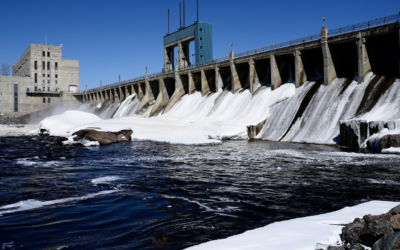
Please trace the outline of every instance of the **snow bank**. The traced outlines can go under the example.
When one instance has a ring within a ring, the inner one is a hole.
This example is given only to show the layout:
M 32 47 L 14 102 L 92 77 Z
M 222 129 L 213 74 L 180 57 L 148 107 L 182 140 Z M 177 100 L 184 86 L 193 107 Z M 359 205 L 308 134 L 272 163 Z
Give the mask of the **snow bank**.
M 209 242 L 188 248 L 186 249 L 195 250 L 268 250 L 282 249 L 299 250 L 306 250 L 315 249 L 317 243 L 324 244 L 335 244 L 338 240 L 340 243 L 340 234 L 343 226 L 337 225 L 352 222 L 355 218 L 359 218 L 366 214 L 380 214 L 388 212 L 392 208 L 399 204 L 398 202 L 376 201 L 371 201 L 351 207 L 347 207 L 335 212 L 273 223 L 264 227 L 248 231 L 244 233 L 224 239 Z

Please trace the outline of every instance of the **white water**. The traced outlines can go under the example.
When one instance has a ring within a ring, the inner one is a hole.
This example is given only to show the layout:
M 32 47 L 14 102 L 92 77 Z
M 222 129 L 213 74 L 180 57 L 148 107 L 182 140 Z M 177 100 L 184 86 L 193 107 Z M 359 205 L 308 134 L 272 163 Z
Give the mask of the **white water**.
M 119 191 L 117 190 L 106 190 L 108 191 L 103 191 L 96 193 L 94 193 L 79 197 L 74 197 L 54 200 L 46 201 L 33 200 L 33 199 L 22 201 L 16 203 L 3 206 L 0 207 L 0 216 L 4 215 L 2 214 L 12 213 L 29 210 L 40 208 L 46 206 L 58 204 L 62 203 L 66 203 L 75 201 L 84 200 L 96 197 L 96 196 L 109 194 L 115 192 Z
M 346 79 L 337 79 L 328 86 L 321 85 L 310 101 L 303 113 L 297 120 L 293 121 L 306 95 L 316 83 L 312 82 L 307 82 L 298 89 L 292 83 L 284 84 L 272 92 L 270 87 L 261 87 L 254 93 L 250 93 L 248 89 L 243 89 L 234 94 L 229 91 L 219 91 L 202 97 L 200 92 L 196 92 L 190 95 L 184 95 L 172 108 L 168 113 L 154 117 L 148 118 L 152 106 L 139 116 L 134 114 L 140 102 L 135 94 L 128 97 L 121 105 L 115 104 L 102 107 L 101 119 L 96 121 L 74 124 L 67 126 L 69 130 L 76 130 L 88 127 L 98 127 L 102 130 L 112 131 L 124 128 L 131 128 L 134 132 L 132 139 L 164 141 L 174 143 L 196 144 L 200 143 L 216 143 L 223 139 L 247 139 L 247 126 L 256 125 L 265 121 L 264 129 L 255 137 L 259 139 L 326 144 L 334 144 L 338 142 L 339 128 L 339 121 L 353 118 L 361 102 L 370 80 L 371 73 L 366 82 L 359 84 L 353 81 L 343 90 Z M 393 119 L 400 116 L 400 98 L 397 98 L 400 88 L 398 79 L 381 98 L 371 111 L 358 118 L 369 119 L 376 117 L 382 119 Z M 114 119 L 105 120 L 111 113 Z M 90 109 L 86 105 L 83 109 Z
M 137 97 L 136 93 L 129 96 L 123 101 L 118 109 L 114 115 L 113 118 L 127 117 L 128 116 L 134 115 L 135 112 L 140 103 L 139 99 Z
M 286 132 L 293 120 L 304 98 L 308 92 L 313 86 L 316 82 L 307 82 L 301 86 L 302 87 L 297 88 L 294 95 L 290 98 L 274 106 L 272 115 L 264 126 L 262 130 L 256 137 L 260 139 L 272 140 L 276 141 L 280 139 L 284 136 Z
M 339 135 L 339 120 L 342 119 L 349 118 L 354 115 L 347 113 L 344 117 L 344 113 L 348 108 L 347 104 L 351 95 L 357 87 L 357 83 L 353 81 L 345 90 L 342 94 L 340 94 L 343 85 L 346 79 L 337 79 L 327 86 L 321 85 L 316 93 L 310 102 L 302 116 L 295 122 L 288 133 L 282 141 L 302 142 L 309 143 L 332 144 L 336 143 L 332 140 Z

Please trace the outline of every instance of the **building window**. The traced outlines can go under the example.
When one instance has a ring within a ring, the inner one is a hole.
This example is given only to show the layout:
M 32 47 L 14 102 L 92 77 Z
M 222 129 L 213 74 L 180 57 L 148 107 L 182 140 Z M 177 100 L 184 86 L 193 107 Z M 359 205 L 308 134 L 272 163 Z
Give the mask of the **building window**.
M 58 68 L 58 62 L 55 62 L 55 69 L 57 72 Z
M 58 88 L 55 88 L 55 92 L 58 92 Z
M 45 92 L 45 87 L 43 87 L 43 92 Z
M 48 82 L 49 85 L 50 83 L 50 74 L 48 74 L 47 76 Z
M 47 70 L 50 70 L 50 62 L 47 62 Z
M 34 80 L 35 78 L 35 83 L 37 83 L 37 73 L 35 73 L 35 77 Z
M 200 28 L 200 32 L 204 31 L 202 30 L 204 29 Z
M 200 46 L 201 51 L 203 48 L 203 46 Z
M 50 87 L 48 87 L 48 91 L 50 92 Z
M 50 57 L 50 52 L 47 52 L 47 57 Z
M 38 92 L 41 93 L 41 89 L 38 89 Z
M 37 70 L 37 61 L 34 61 L 34 69 Z
M 45 51 L 43 51 L 42 55 L 43 53 L 43 57 L 45 57 Z
M 42 65 L 42 70 L 45 70 L 45 62 L 43 60 Z
M 37 86 L 35 86 L 35 93 L 37 90 Z
M 43 83 L 45 83 L 45 74 L 43 74 Z
M 203 55 L 200 55 L 200 58 L 203 58 Z
M 201 36 L 200 38 L 201 42 L 203 39 Z
M 46 103 L 46 99 L 44 97 L 43 99 L 43 103 Z
M 49 97 L 48 99 L 48 103 L 51 103 L 51 99 Z
M 27 93 L 29 93 L 29 88 L 27 88 Z
M 18 112 L 18 84 L 14 84 L 14 112 Z
M 58 82 L 58 75 L 56 73 L 55 78 L 55 84 L 59 83 Z

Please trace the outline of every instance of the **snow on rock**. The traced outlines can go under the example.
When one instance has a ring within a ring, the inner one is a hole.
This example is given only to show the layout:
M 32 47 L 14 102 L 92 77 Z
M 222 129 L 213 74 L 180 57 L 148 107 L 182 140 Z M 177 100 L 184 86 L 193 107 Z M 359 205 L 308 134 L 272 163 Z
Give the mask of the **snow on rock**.
M 279 249 L 304 250 L 315 249 L 317 244 L 322 245 L 335 244 L 338 240 L 340 243 L 340 237 L 342 226 L 338 225 L 352 222 L 355 218 L 360 217 L 366 214 L 381 214 L 386 213 L 392 208 L 398 205 L 398 202 L 378 201 L 371 201 L 351 207 L 346 207 L 340 210 L 334 212 L 313 216 L 272 223 L 264 227 L 247 231 L 244 233 L 219 240 L 212 241 L 188 248 L 186 249 L 195 250 L 273 250 Z
M 69 132 L 72 134 L 71 130 L 79 126 L 80 126 L 94 122 L 97 122 L 103 120 L 96 115 L 80 111 L 67 111 L 62 114 L 48 117 L 41 121 L 39 125 L 39 130 L 44 129 L 48 130 L 51 136 L 68 136 Z

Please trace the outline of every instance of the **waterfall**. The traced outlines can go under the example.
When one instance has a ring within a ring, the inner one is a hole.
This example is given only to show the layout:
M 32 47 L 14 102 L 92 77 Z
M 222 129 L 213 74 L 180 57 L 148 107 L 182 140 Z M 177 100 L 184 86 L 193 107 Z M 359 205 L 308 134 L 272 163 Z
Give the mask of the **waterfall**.
M 121 104 L 118 109 L 115 113 L 113 117 L 114 118 L 124 117 L 133 115 L 135 112 L 140 103 L 139 99 L 137 97 L 136 93 L 127 97 Z
M 275 141 L 280 140 L 284 136 L 292 122 L 304 98 L 316 82 L 305 82 L 301 87 L 297 88 L 295 94 L 290 98 L 273 106 L 272 114 L 268 121 L 264 126 L 257 138 L 260 139 L 274 140 Z

